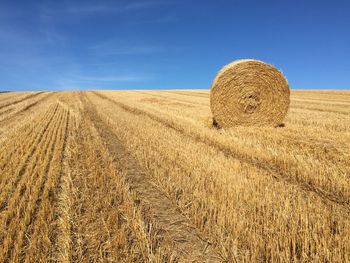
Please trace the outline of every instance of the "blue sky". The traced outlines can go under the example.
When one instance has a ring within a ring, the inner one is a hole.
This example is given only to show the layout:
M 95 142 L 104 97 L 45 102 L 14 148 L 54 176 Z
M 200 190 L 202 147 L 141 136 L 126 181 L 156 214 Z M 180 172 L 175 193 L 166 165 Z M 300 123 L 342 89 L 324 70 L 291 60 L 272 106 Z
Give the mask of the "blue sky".
M 126 1 L 16 1 L 0 1 L 0 90 L 57 90 L 80 89 L 144 89 L 203 88 L 209 88 L 212 80 L 219 69 L 224 65 L 236 59 L 251 58 L 263 60 L 276 66 L 286 75 L 292 88 L 346 89 L 350 89 L 350 1 L 269 1 L 234 1 L 218 0 L 214 1 L 152 0 Z

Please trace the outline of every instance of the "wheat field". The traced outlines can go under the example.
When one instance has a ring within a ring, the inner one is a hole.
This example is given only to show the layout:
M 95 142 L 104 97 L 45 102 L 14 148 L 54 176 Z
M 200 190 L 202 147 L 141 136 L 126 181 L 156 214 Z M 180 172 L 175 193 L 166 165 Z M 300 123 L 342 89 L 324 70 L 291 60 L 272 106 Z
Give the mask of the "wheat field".
M 213 129 L 209 101 L 209 90 L 145 91 L 24 92 L 0 93 L 0 262 L 350 262 L 350 91 L 292 91 L 290 109 L 283 127 L 275 128 L 240 127 L 229 129 Z

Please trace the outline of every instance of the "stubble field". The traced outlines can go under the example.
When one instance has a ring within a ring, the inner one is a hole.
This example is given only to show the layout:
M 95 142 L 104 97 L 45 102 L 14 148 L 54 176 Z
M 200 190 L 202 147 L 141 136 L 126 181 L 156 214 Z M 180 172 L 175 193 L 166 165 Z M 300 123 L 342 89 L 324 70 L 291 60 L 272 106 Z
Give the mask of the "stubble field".
M 291 91 L 291 106 L 284 127 L 274 128 L 239 127 L 225 130 L 212 127 L 208 90 L 179 90 L 174 91 L 105 91 L 0 93 L 0 262 L 267 262 L 350 262 L 350 91 Z

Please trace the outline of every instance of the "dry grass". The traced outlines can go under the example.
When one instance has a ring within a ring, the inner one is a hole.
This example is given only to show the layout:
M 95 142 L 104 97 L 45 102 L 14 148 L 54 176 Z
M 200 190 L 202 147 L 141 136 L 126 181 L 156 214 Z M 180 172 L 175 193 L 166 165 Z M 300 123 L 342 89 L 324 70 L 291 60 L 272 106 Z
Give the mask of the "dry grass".
M 0 150 L 0 262 L 38 262 L 42 261 L 77 262 L 188 262 L 192 259 L 198 262 L 350 262 L 350 93 L 346 91 L 292 91 L 291 106 L 284 128 L 261 128 L 241 127 L 219 131 L 210 127 L 209 91 L 184 91 L 118 91 L 27 94 L 0 93 L 1 116 L 5 121 L 0 123 Z

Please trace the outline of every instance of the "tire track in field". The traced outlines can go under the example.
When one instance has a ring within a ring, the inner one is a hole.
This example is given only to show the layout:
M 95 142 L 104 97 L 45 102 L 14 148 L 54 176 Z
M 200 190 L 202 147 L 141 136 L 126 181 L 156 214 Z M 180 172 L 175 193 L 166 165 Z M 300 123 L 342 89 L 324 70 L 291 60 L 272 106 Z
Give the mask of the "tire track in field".
M 13 101 L 14 102 L 9 102 L 0 106 L 0 109 L 4 108 L 11 105 L 15 105 L 19 103 L 29 99 L 37 96 L 45 92 L 36 92 L 38 93 L 31 94 L 21 99 Z
M 0 194 L 0 201 L 1 203 L 0 208 L 0 212 L 7 207 L 6 205 L 10 196 L 12 196 L 15 191 L 18 190 L 17 187 L 21 180 L 32 159 L 35 159 L 34 153 L 44 144 L 46 144 L 45 136 L 49 133 L 49 130 L 56 115 L 58 107 L 56 107 L 52 115 L 48 121 L 36 136 L 27 144 L 31 147 L 27 150 L 27 154 L 23 157 L 18 159 L 18 161 L 22 161 L 22 163 L 15 164 L 17 165 L 15 174 L 18 174 L 15 180 L 11 182 L 12 177 L 8 177 L 2 180 L 0 186 L 2 190 Z M 2 169 L 3 174 L 10 173 L 13 163 L 8 162 L 8 169 Z
M 36 139 L 32 146 L 32 148 L 28 154 L 26 155 L 26 159 L 22 161 L 21 165 L 17 168 L 15 173 L 17 176 L 14 180 L 14 182 L 10 181 L 7 181 L 3 188 L 10 188 L 5 191 L 3 191 L 5 195 L 1 196 L 1 200 L 5 203 L 5 209 L 6 205 L 8 199 L 12 196 L 11 202 L 8 206 L 12 203 L 18 203 L 16 200 L 16 194 L 21 192 L 22 195 L 23 191 L 27 189 L 26 185 L 23 178 L 26 174 L 33 174 L 37 172 L 37 165 L 39 162 L 40 153 L 40 149 L 45 149 L 44 154 L 48 153 L 47 152 L 47 148 L 51 140 L 54 129 L 54 124 L 51 120 L 56 116 L 54 115 L 50 121 L 50 123 L 45 127 L 43 131 Z M 10 176 L 12 171 L 10 169 Z M 6 210 L 11 210 L 10 208 Z M 7 196 L 6 198 L 5 193 Z
M 51 250 L 52 252 L 52 247 L 47 247 L 47 242 L 38 234 L 42 232 L 50 238 L 50 244 L 53 244 L 55 239 L 53 235 L 53 223 L 55 219 L 54 214 L 54 207 L 57 201 L 54 192 L 58 189 L 62 173 L 62 163 L 67 139 L 69 119 L 69 111 L 65 111 L 60 121 L 55 138 L 55 141 L 51 149 L 51 156 L 49 161 L 44 169 L 44 177 L 41 183 L 35 204 L 35 208 L 32 211 L 30 223 L 25 231 L 22 242 L 21 241 L 23 251 L 27 251 L 25 261 L 30 262 L 38 256 L 34 255 L 39 252 L 35 251 L 37 247 L 46 247 L 40 253 L 44 254 Z
M 319 108 L 315 108 L 303 106 L 295 105 L 291 105 L 290 108 L 294 109 L 298 109 L 305 110 L 313 112 L 319 112 L 335 114 L 339 114 L 349 116 L 350 114 L 350 112 L 334 110 L 327 110 Z M 167 91 L 163 90 L 165 91 L 158 91 L 161 92 L 171 94 L 177 94 L 185 96 L 194 97 L 201 97 L 210 99 L 210 93 L 207 94 L 195 92 L 190 92 L 172 91 Z M 209 104 L 196 103 L 196 104 L 205 105 L 209 106 Z M 290 99 L 293 101 L 293 98 Z M 350 101 L 345 101 L 348 102 Z
M 10 107 L 6 109 L 5 110 L 0 112 L 0 116 L 2 115 L 6 115 L 5 114 L 10 112 L 13 111 L 13 108 Z
M 324 201 L 330 202 L 339 205 L 346 213 L 350 213 L 350 201 L 340 194 L 329 192 L 320 187 L 315 186 L 295 177 L 279 167 L 254 159 L 254 156 L 246 156 L 225 145 L 221 144 L 210 138 L 204 137 L 199 134 L 189 131 L 171 121 L 140 109 L 131 107 L 123 103 L 114 100 L 102 94 L 95 91 L 90 92 L 103 99 L 111 102 L 122 109 L 130 113 L 137 115 L 143 115 L 148 117 L 152 120 L 157 122 L 194 140 L 198 142 L 203 143 L 223 153 L 226 157 L 235 159 L 264 171 L 271 175 L 275 180 L 282 180 L 289 184 L 297 186 L 302 190 L 306 192 L 313 192 Z
M 324 103 L 322 102 L 332 105 L 330 104 L 336 103 L 334 104 L 340 103 L 340 105 L 349 105 L 350 103 L 350 98 L 347 100 L 338 99 L 320 98 L 315 98 L 316 93 L 312 96 L 305 96 L 305 94 L 301 97 L 300 98 L 300 94 L 292 94 L 293 99 L 294 101 L 303 102 L 322 103 Z
M 36 113 L 42 111 L 39 109 L 38 111 L 39 106 L 43 105 L 43 104 L 49 97 L 53 96 L 53 93 L 51 93 L 47 94 L 38 100 L 26 105 L 22 109 L 18 109 L 8 114 L 5 118 L 0 121 L 0 144 L 9 137 L 11 137 L 13 133 L 17 130 L 22 128 L 28 126 L 26 117 L 27 118 L 35 118 L 40 114 Z M 8 127 L 10 127 L 13 129 L 8 129 Z
M 291 105 L 290 108 L 295 109 L 300 109 L 309 111 L 314 112 L 319 112 L 335 114 L 350 115 L 350 112 L 334 110 L 330 110 L 319 108 L 315 108 L 304 106 L 295 105 Z M 159 91 L 161 92 L 171 94 L 177 94 L 185 96 L 194 97 L 201 97 L 210 99 L 210 93 L 207 94 L 195 92 L 187 92 L 189 93 L 178 91 Z M 209 108 L 209 104 L 195 103 L 201 105 L 207 105 Z M 293 101 L 293 97 L 291 100 Z
M 57 136 L 63 115 L 60 111 L 57 117 L 58 121 L 53 124 L 50 135 L 48 134 L 44 147 L 39 149 L 38 154 L 43 161 L 44 167 L 38 167 L 37 164 L 39 159 L 35 160 L 33 165 L 37 167 L 33 173 L 30 171 L 26 171 L 26 179 L 22 184 L 24 187 L 24 191 L 21 190 L 21 194 L 19 196 L 19 201 L 11 200 L 13 205 L 11 207 L 7 220 L 11 218 L 11 211 L 15 219 L 12 218 L 10 222 L 7 221 L 8 227 L 13 230 L 9 232 L 12 234 L 5 239 L 7 246 L 5 257 L 8 262 L 18 262 L 19 260 L 22 243 L 28 236 L 24 236 L 26 230 L 33 220 L 38 202 L 41 197 L 40 195 L 42 184 L 47 178 L 48 167 L 49 167 L 53 157 L 53 152 L 57 143 Z M 17 209 L 21 212 L 13 214 L 13 211 Z M 18 223 L 18 227 L 14 226 L 14 224 Z
M 4 105 L 9 103 L 9 101 L 15 99 L 13 98 L 20 96 L 18 97 L 22 96 L 15 92 L 11 93 L 13 92 L 9 93 L 8 95 L 4 96 L 0 96 L 0 107 L 2 107 Z M 1 92 L 0 95 L 2 94 Z
M 11 92 L 5 92 L 7 93 L 1 92 L 0 93 L 0 107 L 4 101 L 11 99 L 15 96 L 16 96 L 16 94 Z
M 31 165 L 29 171 L 27 168 L 22 178 L 23 178 L 17 188 L 18 190 L 14 192 L 14 196 L 10 200 L 8 208 L 2 216 L 2 221 L 4 224 L 5 228 L 9 230 L 9 234 L 4 238 L 3 244 L 3 249 L 1 254 L 0 252 L 0 262 L 2 261 L 18 262 L 18 254 L 15 253 L 20 251 L 22 237 L 27 226 L 32 219 L 32 209 L 37 200 L 36 194 L 39 189 L 40 183 L 43 178 L 42 174 L 45 172 L 41 167 L 37 166 L 40 164 L 39 160 L 43 160 L 44 164 L 50 163 L 52 157 L 51 153 L 56 143 L 58 130 L 57 126 L 57 122 L 51 124 L 51 126 L 45 137 L 44 142 L 36 152 L 36 156 L 31 161 Z M 58 112 L 55 117 L 60 120 L 62 117 L 62 112 Z
M 173 248 L 185 262 L 221 262 L 222 260 L 218 254 L 210 244 L 202 238 L 200 233 L 179 210 L 179 208 L 161 191 L 151 183 L 150 179 L 138 163 L 136 159 L 126 150 L 122 143 L 109 127 L 103 121 L 97 114 L 95 109 L 92 108 L 91 103 L 85 103 L 86 107 L 86 112 L 85 116 L 92 122 L 100 135 L 106 147 L 110 153 L 116 165 L 116 169 L 124 174 L 131 190 L 135 192 L 137 196 L 137 202 L 139 202 L 145 207 L 144 212 L 150 217 L 156 220 L 158 226 L 153 226 L 160 232 L 164 232 L 164 239 L 159 241 L 164 245 Z
M 290 108 L 295 109 L 299 109 L 307 111 L 316 112 L 328 113 L 333 114 L 339 114 L 349 116 L 350 114 L 350 110 L 347 112 L 348 111 L 338 110 L 324 109 L 320 108 L 314 108 L 309 106 L 291 105 Z
M 31 145 L 35 144 L 36 138 L 40 137 L 40 135 L 44 132 L 46 127 L 51 121 L 57 109 L 57 108 L 52 107 L 47 111 L 46 111 L 44 116 L 40 118 L 40 116 L 33 121 L 35 123 L 37 119 L 37 125 L 27 125 L 21 129 L 21 138 L 18 139 L 21 140 L 21 147 L 17 147 L 13 145 L 11 149 L 6 149 L 6 155 L 3 155 L 0 159 L 0 166 L 3 171 L 7 165 L 13 164 L 9 162 L 15 154 L 21 154 L 23 149 L 27 149 Z M 17 139 L 16 134 L 8 139 L 8 144 L 7 146 L 11 147 L 11 142 Z M 28 140 L 29 135 L 35 132 L 37 134 L 33 140 Z M 40 125 L 44 122 L 46 122 L 42 126 Z M 45 121 L 48 117 L 48 122 Z M 18 160 L 20 158 L 13 158 Z
M 38 121 L 37 125 L 30 129 L 24 135 L 20 140 L 21 140 L 23 144 L 22 147 L 17 147 L 16 143 L 11 145 L 11 141 L 16 140 L 16 136 L 9 139 L 9 146 L 13 148 L 10 150 L 6 150 L 7 154 L 6 155 L 7 159 L 2 159 L 0 163 L 4 172 L 6 167 L 14 163 L 9 162 L 14 154 L 18 154 L 22 152 L 26 151 L 25 157 L 19 156 L 22 158 L 13 158 L 19 161 L 23 162 L 23 158 L 25 158 L 24 165 L 26 164 L 28 160 L 40 141 L 42 136 L 46 132 L 54 117 L 57 112 L 58 107 L 57 107 L 53 107 L 51 112 L 46 116 L 48 118 L 47 122 L 45 117 Z M 34 134 L 33 138 L 28 140 L 26 139 L 31 138 L 29 135 Z
M 170 91 L 162 90 L 161 92 L 173 94 L 177 94 L 186 96 L 195 97 L 201 97 L 210 99 L 209 98 L 209 93 L 207 94 L 202 93 L 198 92 L 193 92 L 177 91 Z
M 22 108 L 17 110 L 15 109 L 10 113 L 5 118 L 1 120 L 1 126 L 7 125 L 6 121 L 13 121 L 16 116 L 27 111 L 28 110 L 41 103 L 45 100 L 53 95 L 55 93 L 47 93 L 46 95 L 41 98 L 26 105 Z M 6 111 L 1 113 L 0 114 L 1 115 L 8 111 Z M 12 110 L 10 109 L 9 109 L 10 111 Z
M 188 104 L 191 106 L 197 105 L 200 106 L 204 107 L 208 107 L 210 106 L 206 103 L 202 103 L 194 101 L 188 101 L 183 99 L 175 98 L 170 96 L 155 94 L 150 93 L 141 91 L 135 91 L 135 93 L 143 94 L 146 95 L 158 98 L 163 98 L 170 102 L 178 102 Z
M 68 121 L 65 134 L 63 150 L 61 156 L 61 165 L 62 165 L 59 176 L 59 188 L 56 199 L 57 208 L 54 212 L 55 228 L 53 235 L 52 241 L 54 249 L 53 254 L 58 262 L 69 262 L 70 258 L 72 242 L 72 220 L 71 216 L 73 188 L 72 184 L 71 169 L 73 169 L 71 162 L 72 158 L 72 151 L 67 151 L 67 149 L 71 149 L 73 139 L 74 141 L 77 131 L 74 125 L 74 120 L 68 119 Z M 71 117 L 71 112 L 69 112 Z

